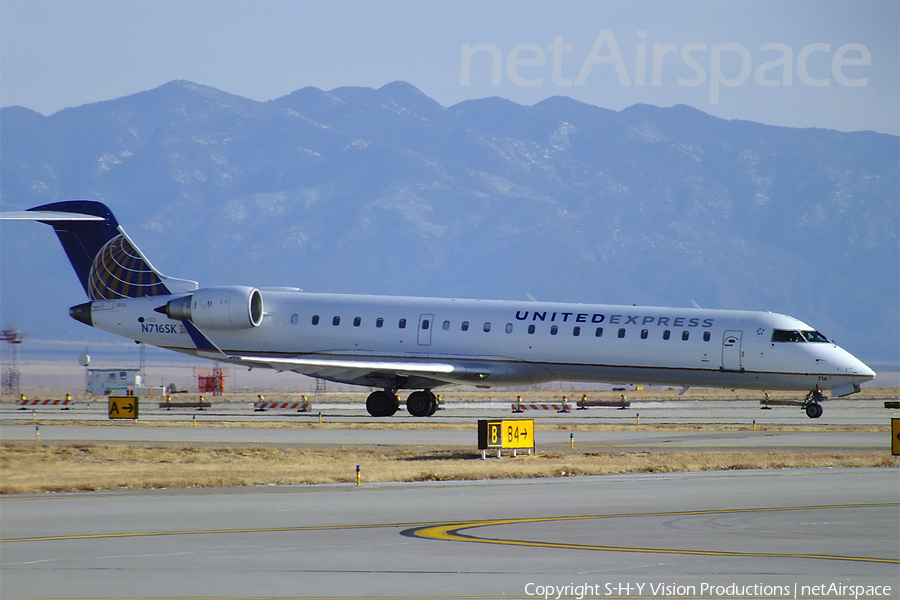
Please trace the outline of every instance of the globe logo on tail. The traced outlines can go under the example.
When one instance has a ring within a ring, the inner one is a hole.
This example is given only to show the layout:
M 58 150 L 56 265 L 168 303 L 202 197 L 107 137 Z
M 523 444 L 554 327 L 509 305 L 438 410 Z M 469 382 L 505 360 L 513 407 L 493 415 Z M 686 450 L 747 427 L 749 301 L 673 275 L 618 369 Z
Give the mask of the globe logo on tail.
M 108 241 L 97 254 L 90 269 L 89 282 L 89 295 L 92 300 L 111 300 L 121 298 L 135 298 L 165 294 L 168 292 L 157 274 L 140 253 L 123 234 L 119 234 Z

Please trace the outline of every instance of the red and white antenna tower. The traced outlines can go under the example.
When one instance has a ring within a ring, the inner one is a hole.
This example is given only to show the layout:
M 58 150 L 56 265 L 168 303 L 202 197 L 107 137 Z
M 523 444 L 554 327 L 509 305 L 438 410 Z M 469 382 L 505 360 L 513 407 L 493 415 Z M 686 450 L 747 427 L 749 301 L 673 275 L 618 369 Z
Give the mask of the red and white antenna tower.
M 0 331 L 0 341 L 6 342 L 8 350 L 8 359 L 2 370 L 2 393 L 18 395 L 20 393 L 19 384 L 20 374 L 18 366 L 18 347 L 23 342 L 24 334 L 15 330 L 11 324 Z

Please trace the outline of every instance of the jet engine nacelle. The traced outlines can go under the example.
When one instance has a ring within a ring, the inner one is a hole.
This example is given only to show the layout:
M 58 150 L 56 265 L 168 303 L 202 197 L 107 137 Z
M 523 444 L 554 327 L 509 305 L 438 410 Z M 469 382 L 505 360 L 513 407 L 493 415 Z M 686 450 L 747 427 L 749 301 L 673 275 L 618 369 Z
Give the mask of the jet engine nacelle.
M 174 320 L 189 320 L 200 329 L 223 330 L 233 330 L 246 329 L 259 326 L 262 322 L 264 315 L 263 301 L 260 291 L 254 287 L 236 286 L 204 288 L 197 290 L 190 295 L 169 301 L 166 305 L 155 310 Z

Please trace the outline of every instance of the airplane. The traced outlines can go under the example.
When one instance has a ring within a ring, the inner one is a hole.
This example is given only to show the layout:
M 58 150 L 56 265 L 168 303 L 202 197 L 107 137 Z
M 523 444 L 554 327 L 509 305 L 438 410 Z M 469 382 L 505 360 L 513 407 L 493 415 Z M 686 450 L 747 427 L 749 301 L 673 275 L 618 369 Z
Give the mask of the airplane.
M 157 271 L 120 226 L 107 205 L 87 199 L 49 203 L 24 211 L 0 214 L 3 220 L 36 221 L 52 225 L 90 301 L 69 308 L 69 316 L 87 325 L 146 344 L 198 357 L 249 367 L 294 372 L 334 382 L 379 388 L 368 396 L 365 407 L 372 417 L 388 417 L 399 410 L 398 390 L 412 390 L 406 401 L 407 412 L 416 417 L 432 416 L 438 407 L 433 389 L 453 383 L 484 387 L 540 384 L 557 380 L 682 386 L 682 393 L 691 387 L 806 391 L 802 406 L 809 418 L 821 417 L 825 390 L 834 398 L 853 394 L 876 375 L 869 367 L 810 326 L 794 318 L 770 312 L 618 305 L 386 296 L 305 292 L 298 288 L 237 286 L 201 287 L 194 281 L 169 277 Z

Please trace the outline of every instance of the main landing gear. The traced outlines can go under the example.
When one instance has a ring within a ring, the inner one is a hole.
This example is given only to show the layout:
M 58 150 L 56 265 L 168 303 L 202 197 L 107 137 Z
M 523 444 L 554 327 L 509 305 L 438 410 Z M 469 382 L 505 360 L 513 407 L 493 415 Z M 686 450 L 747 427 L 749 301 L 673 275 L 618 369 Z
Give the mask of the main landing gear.
M 399 401 L 394 392 L 387 390 L 381 390 L 370 393 L 366 403 L 367 410 L 372 417 L 385 417 L 394 415 L 399 408 Z M 407 409 L 412 416 L 422 417 L 434 415 L 438 407 L 436 396 L 429 389 L 412 392 L 407 399 Z
M 413 416 L 421 417 L 424 416 L 432 416 L 438 408 L 436 396 L 429 390 L 412 392 L 407 399 L 407 410 Z
M 802 405 L 805 410 L 808 417 L 814 419 L 821 417 L 824 411 L 820 403 L 820 401 L 824 400 L 824 396 L 820 390 L 817 388 L 813 391 L 809 392 L 803 405 Z
M 372 417 L 386 417 L 391 416 L 396 413 L 399 408 L 399 401 L 394 394 L 386 390 L 372 392 L 368 397 L 366 403 L 367 410 Z

